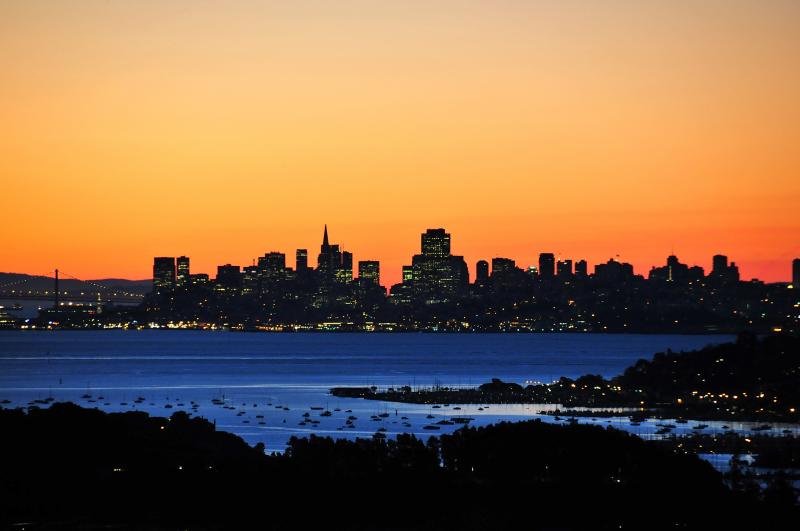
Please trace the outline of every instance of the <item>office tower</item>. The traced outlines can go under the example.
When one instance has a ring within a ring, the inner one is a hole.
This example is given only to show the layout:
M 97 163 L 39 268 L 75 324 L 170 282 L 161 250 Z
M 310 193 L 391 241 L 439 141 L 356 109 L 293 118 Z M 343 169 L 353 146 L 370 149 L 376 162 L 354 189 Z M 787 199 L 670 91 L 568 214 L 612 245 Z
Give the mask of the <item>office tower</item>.
M 308 254 L 307 249 L 296 249 L 296 266 L 295 268 L 298 274 L 306 272 L 308 268 Z
M 179 256 L 176 260 L 177 269 L 176 282 L 177 287 L 183 288 L 187 287 L 189 283 L 190 271 L 190 261 L 189 257 L 185 256 Z
M 498 257 L 496 258 L 492 258 L 492 275 L 500 275 L 509 273 L 513 272 L 516 268 L 515 261 L 511 259 Z
M 739 271 L 734 261 L 728 264 L 728 257 L 724 255 L 714 255 L 712 270 L 709 276 L 709 279 L 712 283 L 721 284 L 735 283 L 739 281 Z
M 557 263 L 557 276 L 562 279 L 569 279 L 573 276 L 572 265 L 572 260 L 568 259 L 563 260 L 559 260 Z
M 438 229 L 429 229 L 421 235 L 421 251 L 424 256 L 444 258 L 450 255 L 450 234 L 446 232 L 442 227 Z
M 539 256 L 539 272 L 541 280 L 548 280 L 553 278 L 555 274 L 555 258 L 553 253 L 541 253 Z
M 240 268 L 240 266 L 228 264 L 218 266 L 217 270 L 216 285 L 216 289 L 219 291 L 230 292 L 232 293 L 237 292 L 241 289 L 242 279 Z
M 483 285 L 487 283 L 489 279 L 489 263 L 484 260 L 479 260 L 476 264 L 476 276 L 475 283 Z
M 414 255 L 412 259 L 413 275 L 413 289 L 415 297 L 428 303 L 445 302 L 450 300 L 465 290 L 469 280 L 468 269 L 462 256 L 450 256 L 450 235 L 443 228 L 429 229 L 421 235 L 421 254 Z
M 325 225 L 323 239 L 317 261 L 317 272 L 319 280 L 324 284 L 329 284 L 335 281 L 342 283 L 349 282 L 352 278 L 353 267 L 352 266 L 352 253 L 341 251 L 339 245 L 329 243 L 327 225 Z
M 575 277 L 586 278 L 588 275 L 588 265 L 586 260 L 580 260 L 575 263 Z
M 413 266 L 408 265 L 404 265 L 402 268 L 402 284 L 411 284 L 413 281 Z
M 599 264 L 595 266 L 595 278 L 598 282 L 605 283 L 614 284 L 631 280 L 634 276 L 633 264 L 615 261 L 613 258 L 608 260 L 605 264 Z
M 704 278 L 704 272 L 702 268 L 697 266 L 690 267 L 686 264 L 680 262 L 678 258 L 674 255 L 670 255 L 667 259 L 665 266 L 651 268 L 648 279 L 657 281 L 685 283 L 687 282 L 700 281 Z
M 724 276 L 727 272 L 728 266 L 728 257 L 724 255 L 714 255 L 712 261 L 713 264 L 712 269 L 712 275 L 720 276 Z
M 376 285 L 380 285 L 380 267 L 378 261 L 358 261 L 358 275 L 360 280 Z
M 335 265 L 334 271 L 335 273 L 335 280 L 339 283 L 345 284 L 351 282 L 353 278 L 353 254 L 347 251 L 340 252 L 341 262 Z
M 162 295 L 172 292 L 175 287 L 176 280 L 175 257 L 155 257 L 153 265 L 153 292 L 158 295 Z
M 242 293 L 250 295 L 259 293 L 259 279 L 260 281 L 259 267 L 255 265 L 243 267 L 242 274 Z
M 792 263 L 792 286 L 796 289 L 800 289 L 800 258 L 795 258 Z

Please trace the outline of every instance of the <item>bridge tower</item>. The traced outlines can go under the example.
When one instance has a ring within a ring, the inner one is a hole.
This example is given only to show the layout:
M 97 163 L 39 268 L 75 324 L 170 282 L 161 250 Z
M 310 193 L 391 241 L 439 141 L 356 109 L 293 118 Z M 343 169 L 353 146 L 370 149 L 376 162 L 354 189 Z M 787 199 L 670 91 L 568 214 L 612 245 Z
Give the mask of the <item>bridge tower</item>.
M 55 269 L 54 285 L 55 293 L 54 299 L 55 309 L 58 310 L 59 304 L 59 270 Z

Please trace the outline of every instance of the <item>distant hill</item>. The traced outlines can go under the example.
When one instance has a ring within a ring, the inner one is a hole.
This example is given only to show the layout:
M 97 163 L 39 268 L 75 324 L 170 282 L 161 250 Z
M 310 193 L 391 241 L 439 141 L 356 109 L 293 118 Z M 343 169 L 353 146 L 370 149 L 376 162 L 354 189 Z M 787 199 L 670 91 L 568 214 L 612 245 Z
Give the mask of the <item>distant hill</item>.
M 87 281 L 81 281 L 66 277 L 60 277 L 59 283 L 60 290 L 91 290 L 92 284 L 102 286 L 107 288 L 139 294 L 145 294 L 151 291 L 153 281 L 149 279 L 139 280 L 119 279 L 115 278 L 105 279 L 87 279 Z M 23 274 L 19 273 L 8 273 L 0 272 L 0 290 L 24 289 L 37 291 L 53 289 L 54 281 L 53 277 Z

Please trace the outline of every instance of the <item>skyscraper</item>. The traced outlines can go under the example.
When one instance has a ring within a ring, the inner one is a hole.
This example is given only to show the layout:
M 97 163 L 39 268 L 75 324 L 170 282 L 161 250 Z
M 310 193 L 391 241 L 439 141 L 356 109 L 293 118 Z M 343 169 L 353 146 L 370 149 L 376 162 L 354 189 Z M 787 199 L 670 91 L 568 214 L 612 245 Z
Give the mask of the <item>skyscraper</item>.
M 468 280 L 468 269 L 462 256 L 450 256 L 450 234 L 442 228 L 437 229 L 428 229 L 421 237 L 421 254 L 414 255 L 412 259 L 413 275 L 413 290 L 416 298 L 429 302 L 439 302 L 448 301 L 467 288 Z
M 588 265 L 586 260 L 580 260 L 575 263 L 575 276 L 581 278 L 586 278 L 588 275 Z
M 488 283 L 489 277 L 489 263 L 485 260 L 479 260 L 476 264 L 476 276 L 475 283 L 480 285 L 484 285 Z
M 307 249 L 296 249 L 296 265 L 295 267 L 298 274 L 305 273 L 308 268 L 308 254 Z
M 353 254 L 347 251 L 342 251 L 340 254 L 341 258 L 341 262 L 335 265 L 335 280 L 339 283 L 345 284 L 351 282 L 353 279 Z
M 557 263 L 557 276 L 561 279 L 568 279 L 573 276 L 572 265 L 572 260 L 568 259 L 563 260 L 559 260 Z
M 258 264 L 259 274 L 262 280 L 268 282 L 275 282 L 284 279 L 286 273 L 285 254 L 275 251 L 266 254 L 258 259 Z
M 177 268 L 176 283 L 177 287 L 182 288 L 187 287 L 189 283 L 190 271 L 190 261 L 189 257 L 185 256 L 179 256 L 176 260 Z
M 713 255 L 712 264 L 712 275 L 723 275 L 727 272 L 728 264 L 728 257 L 724 255 L 719 255 Z
M 450 255 L 450 234 L 446 232 L 442 227 L 437 229 L 429 229 L 421 235 L 421 250 L 423 255 L 431 257 L 446 257 Z
M 380 285 L 380 267 L 378 261 L 358 261 L 358 273 L 359 279 L 373 284 L 377 286 Z
M 734 283 L 739 281 L 739 271 L 734 261 L 728 264 L 728 257 L 724 255 L 714 255 L 712 270 L 709 276 L 709 280 L 713 282 L 726 284 L 729 283 Z
M 800 289 L 800 258 L 795 258 L 792 263 L 792 286 L 796 289 Z
M 174 257 L 155 257 L 153 267 L 153 292 L 158 295 L 163 295 L 174 291 L 176 280 L 176 269 Z
M 501 275 L 509 273 L 516 269 L 515 261 L 513 259 L 498 257 L 492 259 L 492 275 Z
M 217 266 L 216 290 L 224 292 L 235 293 L 241 289 L 242 283 L 242 278 L 240 266 L 228 264 Z
M 555 258 L 553 253 L 540 253 L 539 258 L 539 270 L 540 278 L 544 280 L 548 280 L 553 278 L 555 274 Z

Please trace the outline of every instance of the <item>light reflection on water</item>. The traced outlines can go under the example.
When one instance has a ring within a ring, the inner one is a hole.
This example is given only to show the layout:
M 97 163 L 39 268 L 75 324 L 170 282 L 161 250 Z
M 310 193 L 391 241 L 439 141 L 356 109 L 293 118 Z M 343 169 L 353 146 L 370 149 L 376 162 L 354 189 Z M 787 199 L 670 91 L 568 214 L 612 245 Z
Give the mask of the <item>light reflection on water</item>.
M 140 410 L 166 417 L 181 409 L 216 422 L 218 428 L 238 434 L 251 444 L 262 442 L 271 451 L 282 451 L 289 437 L 316 434 L 350 438 L 370 436 L 382 427 L 388 437 L 407 432 L 423 438 L 459 429 L 460 424 L 436 424 L 454 417 L 471 417 L 471 425 L 539 418 L 551 422 L 570 422 L 564 417 L 557 421 L 552 414 L 559 406 L 528 404 L 427 406 L 331 397 L 328 388 L 343 385 L 428 385 L 470 386 L 496 377 L 523 384 L 526 380 L 552 381 L 561 376 L 575 377 L 589 373 L 608 377 L 619 373 L 637 360 L 664 350 L 689 350 L 732 339 L 725 336 L 604 335 L 574 334 L 248 334 L 225 332 L 157 331 L 34 332 L 0 332 L 0 398 L 11 401 L 3 407 L 25 406 L 31 401 L 50 397 L 108 411 Z M 634 427 L 623 411 L 617 418 L 578 418 L 578 422 L 621 428 L 648 439 L 664 437 L 655 433 L 661 424 L 675 421 L 649 419 Z M 737 431 L 750 432 L 756 423 L 704 421 L 709 427 L 695 431 L 696 422 L 677 424 L 672 433 L 724 433 L 723 424 Z M 773 424 L 772 432 L 788 429 L 798 435 L 798 427 Z M 330 409 L 332 416 L 323 416 L 311 406 Z M 357 417 L 349 428 L 345 421 L 350 415 Z M 302 424 L 306 412 L 315 422 Z M 224 407 L 211 402 L 224 397 Z

